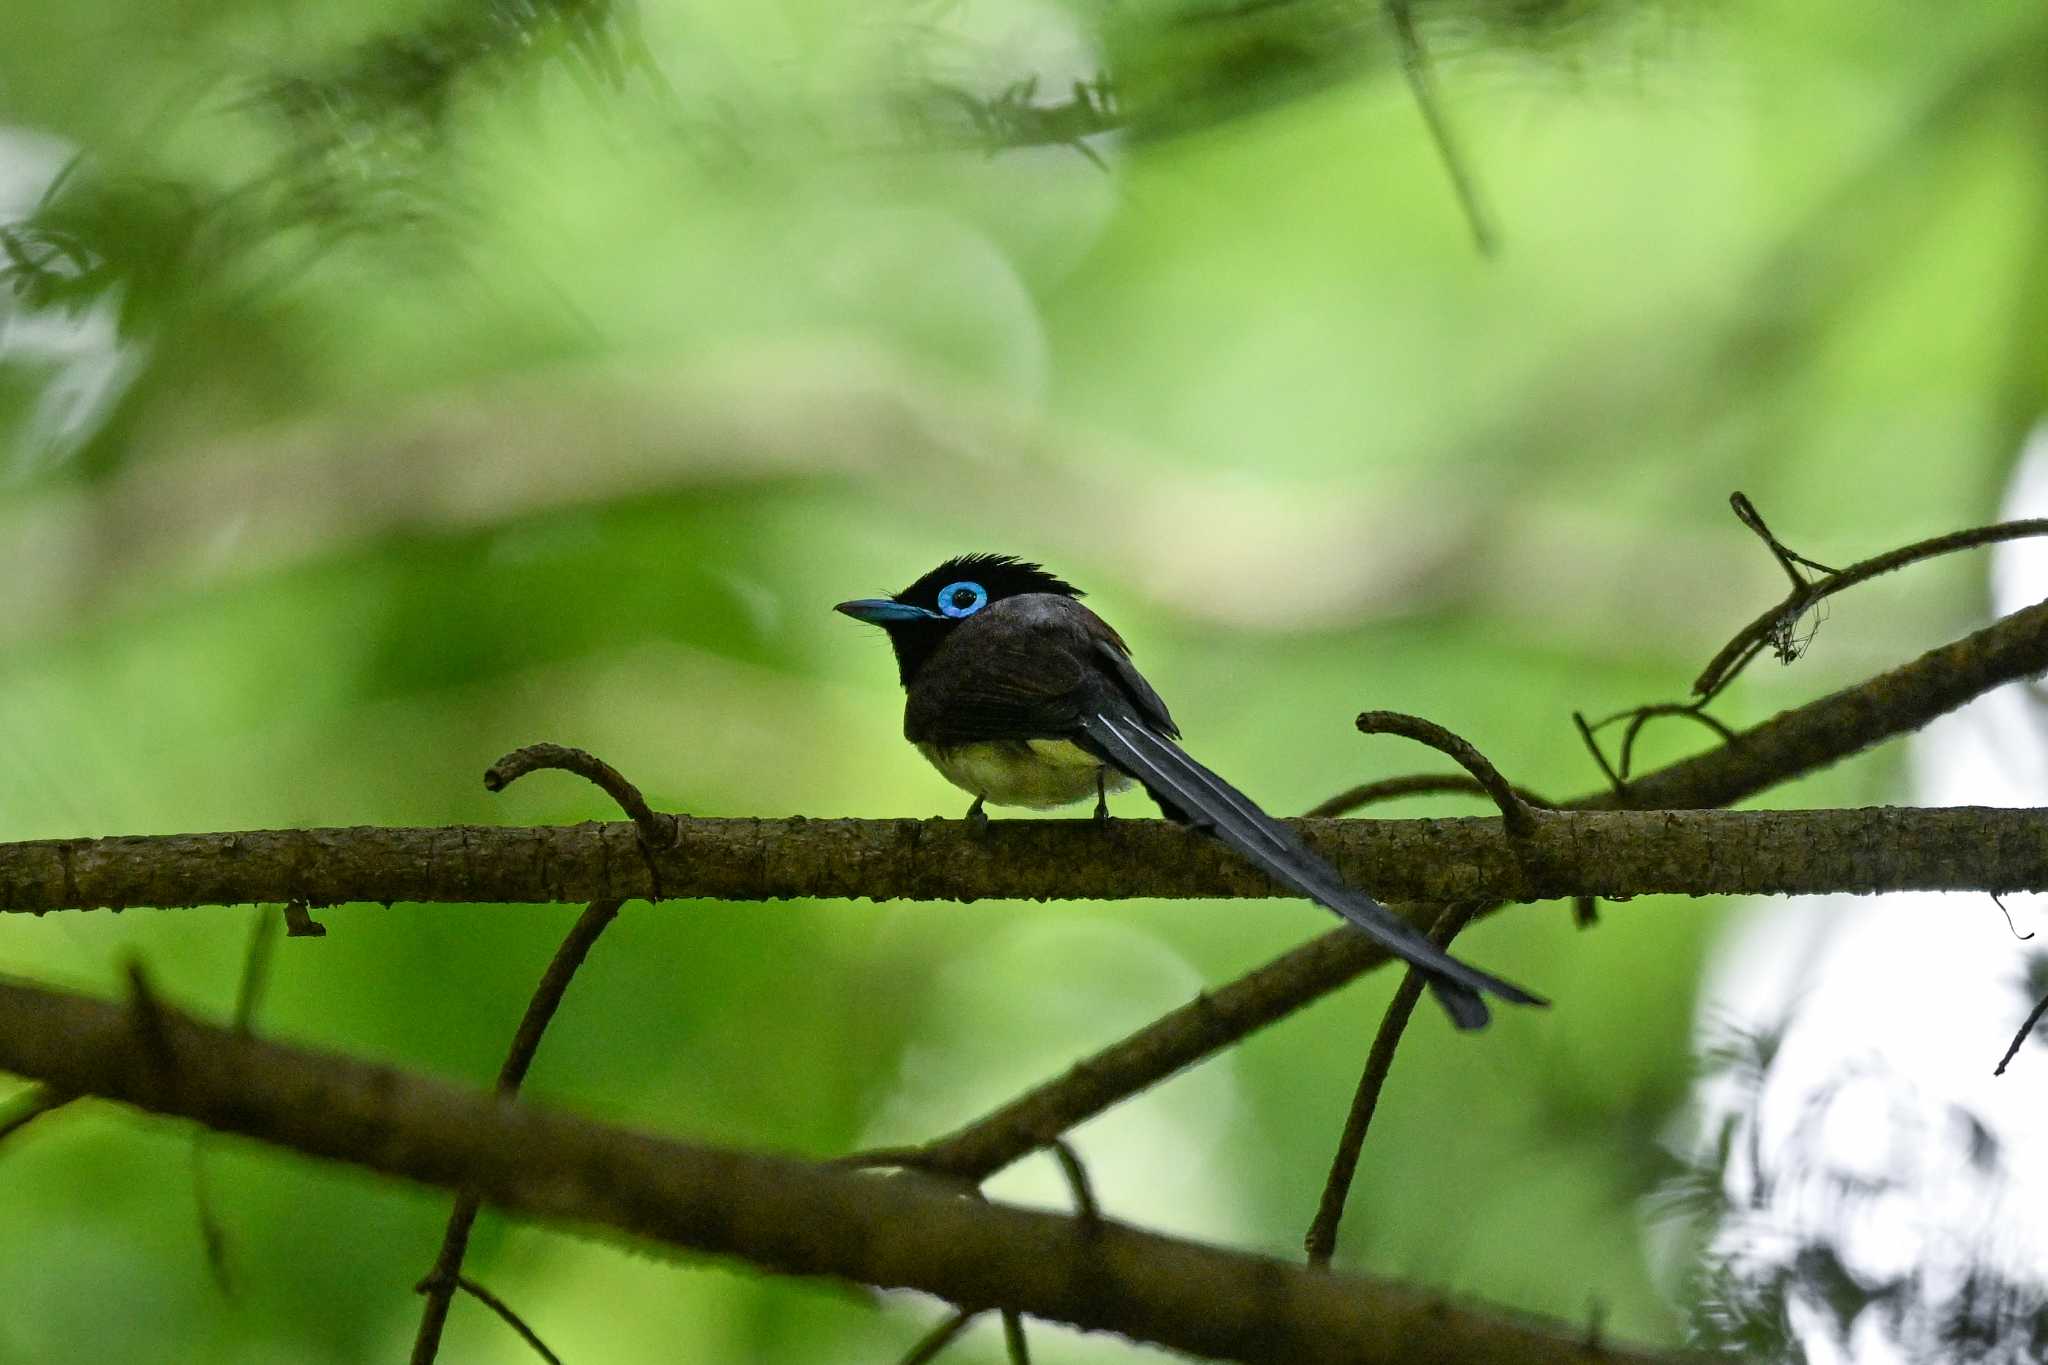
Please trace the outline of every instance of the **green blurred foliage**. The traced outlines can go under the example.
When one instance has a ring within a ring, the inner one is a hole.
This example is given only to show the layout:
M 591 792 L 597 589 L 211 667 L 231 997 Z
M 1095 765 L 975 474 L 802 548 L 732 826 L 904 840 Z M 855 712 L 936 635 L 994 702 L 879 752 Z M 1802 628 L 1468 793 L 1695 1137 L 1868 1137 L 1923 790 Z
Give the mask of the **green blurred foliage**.
M 1121 627 L 1205 758 L 1279 811 L 1430 760 L 1349 727 L 1364 706 L 1420 711 L 1470 737 L 1518 781 L 1563 797 L 1598 784 L 1568 717 L 1679 697 L 1717 643 L 1778 593 L 1775 567 L 1725 510 L 1741 487 L 1796 549 L 1833 563 L 1990 517 L 2048 377 L 2043 20 L 2027 8 L 1428 0 L 1415 6 L 1448 108 L 1506 244 L 1498 260 L 1476 257 L 1375 5 L 908 1 L 886 6 L 499 0 L 483 5 L 84 1 L 0 8 L 0 206 L 10 293 L 0 312 L 0 838 L 313 824 L 573 820 L 606 814 L 591 792 L 545 776 L 489 798 L 476 778 L 499 752 L 541 738 L 593 748 L 670 807 L 699 813 L 956 814 L 963 803 L 897 739 L 899 702 L 883 642 L 827 610 L 971 548 L 1046 558 Z M 615 1119 L 704 1139 L 824 1154 L 941 1131 L 1326 925 L 1313 906 L 1273 904 L 629 906 L 575 984 L 528 1089 Z M 1577 933 L 1558 905 L 1513 911 L 1469 933 L 1466 952 L 1557 999 L 1472 1040 L 1417 1022 L 1368 1144 L 1340 1262 L 1660 1341 L 1679 1329 L 1642 1233 L 1667 1127 L 1687 1088 L 1694 981 L 1721 917 L 1714 905 L 1646 898 Z M 222 1141 L 204 1155 L 234 1277 L 221 1293 L 202 1255 L 186 1133 L 82 1105 L 22 1134 L 3 1154 L 0 1359 L 350 1361 L 402 1355 L 446 1201 Z M 1077 1139 L 1112 1214 L 1284 1255 L 1297 1248 L 1389 980 L 1382 974 L 1083 1128 Z M 469 1264 L 570 1360 L 885 1361 L 917 1335 L 932 1307 L 765 1279 L 485 1218 Z M 261 1028 L 483 1083 L 571 909 L 345 906 L 325 939 L 282 942 Z M 252 910 L 0 918 L 4 969 L 105 991 L 137 956 L 177 1002 L 230 1008 Z M 1904 657 L 1980 619 L 1981 566 L 1956 560 L 1843 597 L 1798 671 L 1760 666 L 1716 706 L 1740 724 Z M 1876 802 L 1896 790 L 1880 753 L 1772 800 Z M 509 1332 L 461 1303 L 443 1360 L 525 1360 Z M 1145 1353 L 1040 1329 L 1035 1359 L 1121 1361 Z M 992 1182 L 997 1196 L 1061 1204 L 1057 1173 L 1033 1162 Z M 1639 763 L 1689 752 L 1700 732 L 1652 729 Z M 954 1355 L 995 1361 L 1001 1337 L 984 1325 Z

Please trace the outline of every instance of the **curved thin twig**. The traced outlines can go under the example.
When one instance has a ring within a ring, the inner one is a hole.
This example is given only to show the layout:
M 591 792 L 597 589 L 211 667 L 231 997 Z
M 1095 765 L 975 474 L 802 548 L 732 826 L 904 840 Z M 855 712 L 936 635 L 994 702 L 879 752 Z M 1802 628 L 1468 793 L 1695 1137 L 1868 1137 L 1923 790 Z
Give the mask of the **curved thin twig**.
M 1328 1266 L 1336 1244 L 1339 1227 L 1365 1138 L 1389 1073 L 1399 1043 L 1428 979 L 1413 968 L 1407 971 L 1388 1006 L 1377 1031 L 1351 1105 L 1314 1218 L 1304 1240 L 1309 1264 L 1320 1267 Z M 1484 908 L 1484 902 L 1467 902 L 1446 907 L 1429 933 L 1438 947 L 1447 948 L 1456 934 Z
M 1076 1216 L 1085 1223 L 1099 1223 L 1101 1215 L 1092 1190 L 1091 1182 L 1085 1167 L 1071 1145 L 1063 1139 L 1057 1139 L 1048 1145 L 1067 1180 L 1074 1203 Z
M 1511 834 L 1527 833 L 1533 822 L 1530 808 L 1490 761 L 1472 744 L 1440 725 L 1409 714 L 1382 710 L 1362 712 L 1356 719 L 1356 727 L 1365 734 L 1387 733 L 1401 735 L 1439 750 L 1463 766 L 1500 810 L 1504 824 Z
M 515 1094 L 523 1082 L 542 1039 L 574 975 L 595 942 L 617 914 L 623 902 L 603 899 L 587 906 L 563 940 L 535 990 L 501 1068 L 496 1087 L 501 1096 Z M 430 1365 L 435 1360 L 453 1296 L 462 1285 L 461 1266 L 481 1201 L 474 1193 L 464 1192 L 454 1202 L 434 1264 L 415 1288 L 426 1298 L 411 1357 L 412 1365 Z M 478 1293 L 479 1299 L 492 1306 L 545 1354 L 545 1350 L 517 1318 L 495 1301 Z
M 943 1320 L 918 1342 L 902 1360 L 899 1365 L 928 1365 L 970 1326 L 977 1314 L 959 1309 Z
M 493 1312 L 527 1343 L 530 1348 L 548 1365 L 561 1365 L 560 1358 L 540 1339 L 535 1331 L 504 1301 L 476 1281 L 466 1276 L 458 1276 L 456 1281 L 459 1288 Z
M 1363 783 L 1329 797 L 1303 813 L 1303 818 L 1330 818 L 1342 816 L 1369 805 L 1415 795 L 1464 794 L 1488 796 L 1486 789 L 1472 776 L 1457 774 L 1413 774 Z M 1513 793 L 1526 804 L 1540 808 L 1553 808 L 1552 803 L 1523 787 L 1513 786 Z
M 1725 743 L 1736 742 L 1736 733 L 1728 726 L 1703 710 L 1710 699 L 1702 699 L 1689 703 L 1660 703 L 1629 708 L 1594 722 L 1586 723 L 1578 713 L 1573 713 L 1582 738 L 1593 751 L 1603 768 L 1617 785 L 1624 784 L 1633 771 L 1633 750 L 1638 737 L 1649 721 L 1658 717 L 1669 716 L 1688 718 L 1713 731 Z M 1592 737 L 1600 731 L 1621 722 L 1626 722 L 1617 770 L 1609 767 Z
M 658 845 L 673 841 L 674 826 L 670 818 L 652 810 L 636 786 L 606 762 L 581 749 L 551 743 L 535 743 L 507 753 L 488 768 L 483 779 L 487 789 L 496 793 L 530 772 L 542 769 L 560 769 L 582 776 L 605 791 L 618 804 L 648 842 Z
M 1797 572 L 1796 564 L 1818 569 L 1826 567 L 1792 553 L 1771 535 L 1748 499 L 1738 492 L 1730 496 L 1739 520 L 1762 538 L 1795 585 L 1787 597 L 1744 627 L 1715 655 L 1692 686 L 1703 704 L 1720 693 L 1772 639 L 1782 637 L 1789 624 L 1819 601 L 1878 576 L 1930 558 L 2020 538 L 2048 535 L 2048 519 L 2023 519 L 1966 529 L 1906 545 L 1839 570 L 1827 571 L 1821 579 L 1807 580 Z
M 1625 797 L 1627 785 L 1622 776 L 1617 773 L 1597 741 L 1594 728 L 1585 718 L 1583 713 L 1575 710 L 1572 714 L 1572 719 L 1581 739 L 1609 784 L 1611 791 L 1617 799 Z

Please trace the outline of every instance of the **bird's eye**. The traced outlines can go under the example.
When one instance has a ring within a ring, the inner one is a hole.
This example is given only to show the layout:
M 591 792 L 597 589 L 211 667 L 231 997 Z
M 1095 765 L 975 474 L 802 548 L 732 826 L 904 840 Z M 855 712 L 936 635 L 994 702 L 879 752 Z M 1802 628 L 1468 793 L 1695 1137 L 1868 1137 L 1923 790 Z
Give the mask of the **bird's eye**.
M 988 594 L 981 584 L 969 581 L 961 581 L 945 586 L 937 595 L 939 610 L 946 616 L 952 618 L 963 618 L 974 613 L 988 602 Z

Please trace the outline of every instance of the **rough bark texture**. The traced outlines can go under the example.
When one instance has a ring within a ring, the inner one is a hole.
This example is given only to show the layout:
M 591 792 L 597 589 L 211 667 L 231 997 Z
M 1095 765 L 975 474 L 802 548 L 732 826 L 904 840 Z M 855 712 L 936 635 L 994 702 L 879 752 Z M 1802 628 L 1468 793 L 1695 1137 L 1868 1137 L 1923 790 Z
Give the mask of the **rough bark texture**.
M 301 901 L 316 906 L 350 901 L 519 903 L 634 898 L 761 900 L 796 897 L 938 900 L 1266 897 L 1290 894 L 1216 843 L 1161 821 L 1005 820 L 978 834 L 963 821 L 681 819 L 675 846 L 645 851 L 630 822 L 531 828 L 462 827 L 318 829 L 24 842 L 0 846 L 0 911 Z M 1305 838 L 1356 883 L 1389 900 L 1536 900 L 1581 895 L 1806 894 L 1911 890 L 2048 891 L 2048 810 L 1959 807 L 1753 812 L 1535 813 L 1527 838 L 1508 837 L 1497 818 L 1299 821 Z
M 143 998 L 127 1007 L 0 980 L 0 1069 L 38 1078 L 66 1094 L 99 1096 L 398 1177 L 477 1193 L 512 1212 L 616 1229 L 698 1252 L 737 1256 L 772 1270 L 923 1290 L 972 1310 L 1002 1306 L 1207 1357 L 1292 1364 L 1401 1365 L 1432 1359 L 1474 1365 L 1626 1365 L 1674 1358 L 1592 1343 L 1553 1324 L 1465 1308 L 1399 1285 L 1321 1271 L 1130 1229 L 962 1198 L 950 1187 L 913 1176 L 866 1176 L 802 1161 L 668 1141 L 328 1053 L 281 1045 L 201 1024 Z

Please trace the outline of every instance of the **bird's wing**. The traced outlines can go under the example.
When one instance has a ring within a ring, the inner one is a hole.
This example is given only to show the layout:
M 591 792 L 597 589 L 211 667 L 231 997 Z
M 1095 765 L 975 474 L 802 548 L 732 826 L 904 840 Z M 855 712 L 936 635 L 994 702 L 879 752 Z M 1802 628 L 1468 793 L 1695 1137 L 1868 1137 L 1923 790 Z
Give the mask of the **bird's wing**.
M 1081 733 L 1099 755 L 1143 784 L 1159 802 L 1197 828 L 1213 834 L 1278 881 L 1336 912 L 1393 953 L 1428 973 L 1430 986 L 1459 1028 L 1481 1028 L 1489 1018 L 1482 991 L 1524 1005 L 1547 1003 L 1518 987 L 1453 958 L 1373 897 L 1347 886 L 1333 867 L 1308 849 L 1288 827 L 1273 819 L 1244 795 L 1147 724 L 1137 709 L 1112 696 L 1103 696 L 1079 718 Z
M 1152 729 L 1171 738 L 1178 738 L 1180 733 L 1163 701 L 1132 663 L 1121 639 L 1110 632 L 1108 638 L 1097 637 L 1094 642 L 1094 651 L 1098 662 L 1106 666 L 1112 678 Z
M 913 741 L 955 746 L 984 741 L 1069 736 L 1076 731 L 1087 692 L 1088 670 L 1066 641 L 1037 632 L 989 633 L 974 641 L 972 649 L 949 649 L 927 664 L 917 686 L 909 691 L 904 733 Z

